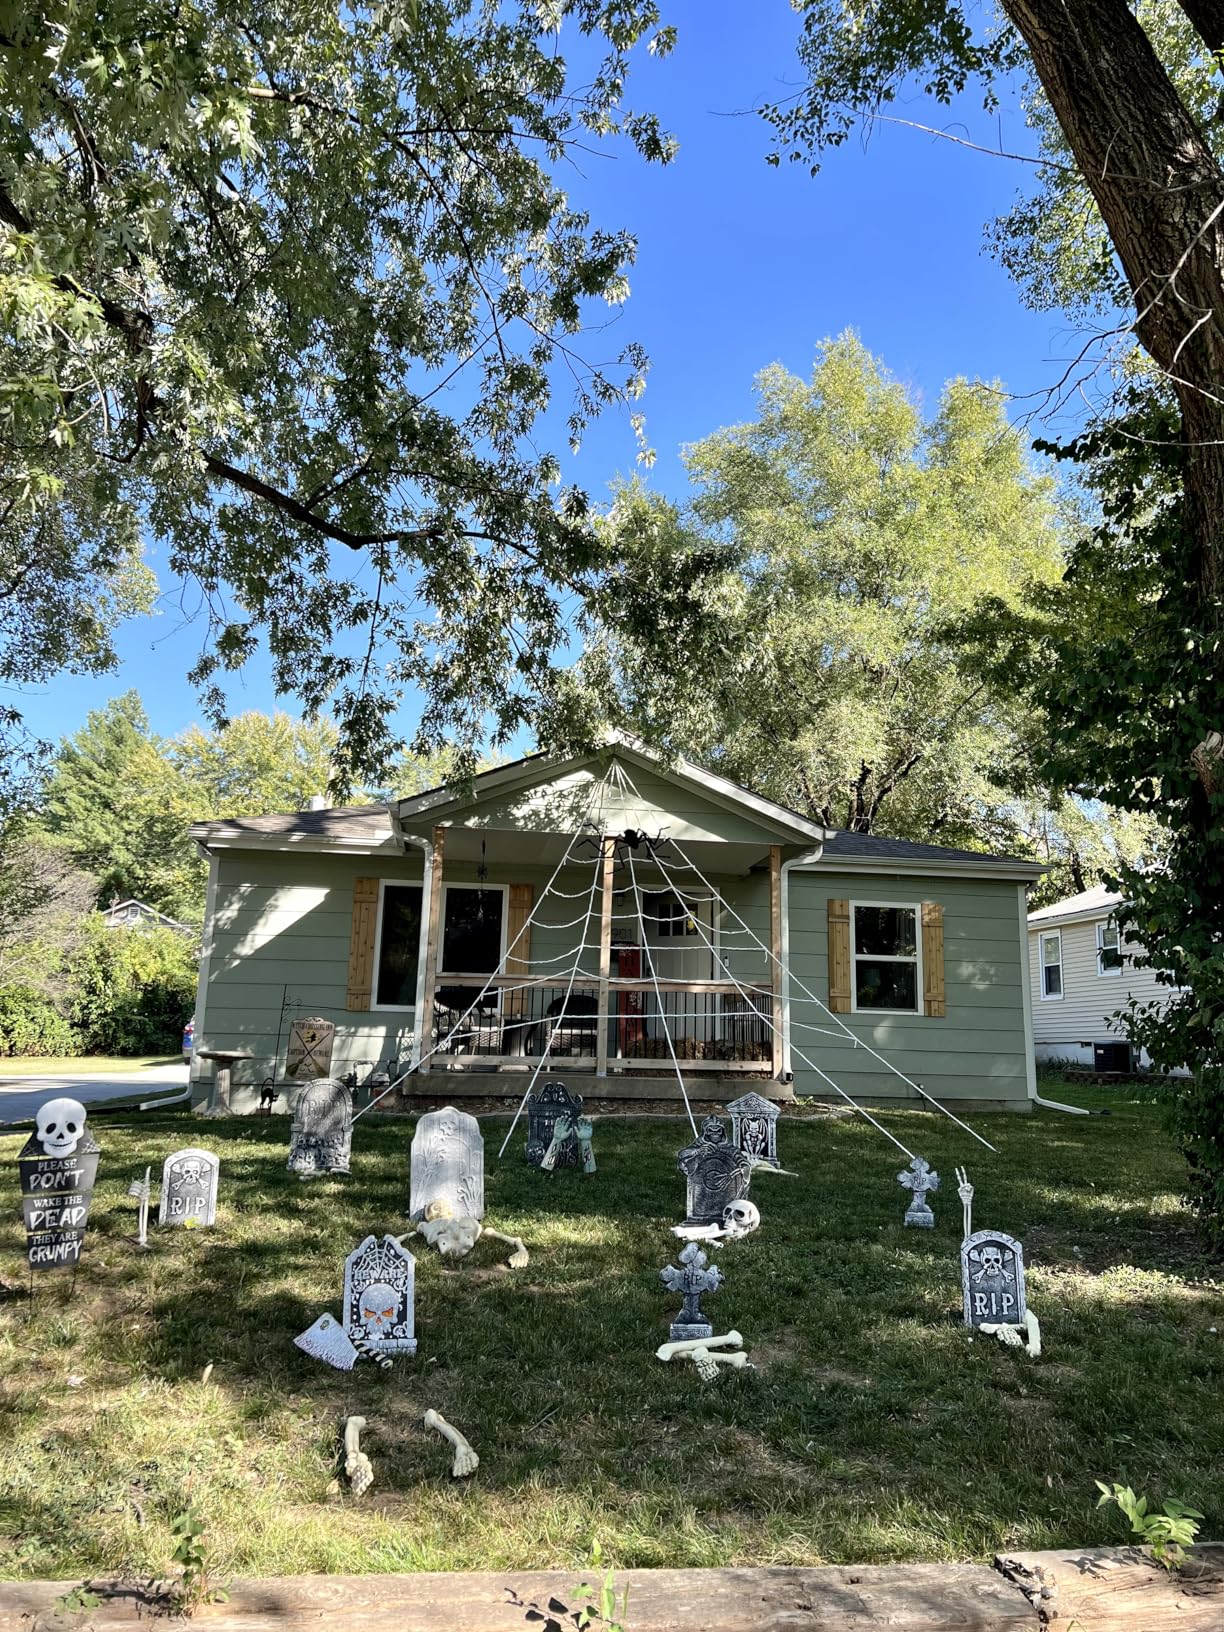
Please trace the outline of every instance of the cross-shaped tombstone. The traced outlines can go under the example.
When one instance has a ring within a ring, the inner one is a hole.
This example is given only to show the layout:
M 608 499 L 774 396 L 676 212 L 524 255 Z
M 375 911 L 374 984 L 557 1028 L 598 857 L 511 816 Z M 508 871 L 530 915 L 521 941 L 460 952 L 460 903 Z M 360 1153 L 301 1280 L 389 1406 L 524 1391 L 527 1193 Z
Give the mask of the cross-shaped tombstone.
M 713 1336 L 713 1326 L 703 1317 L 700 1305 L 701 1297 L 718 1289 L 724 1278 L 720 1269 L 708 1265 L 706 1254 L 692 1241 L 679 1254 L 681 1267 L 669 1266 L 660 1272 L 662 1280 L 669 1290 L 681 1292 L 683 1299 L 681 1311 L 670 1327 L 670 1339 L 676 1342 Z
M 939 1187 L 939 1176 L 922 1157 L 913 1157 L 909 1168 L 898 1175 L 898 1182 L 913 1193 L 904 1218 L 904 1225 L 928 1229 L 934 1228 L 935 1218 L 933 1212 L 926 1200 L 927 1193 Z

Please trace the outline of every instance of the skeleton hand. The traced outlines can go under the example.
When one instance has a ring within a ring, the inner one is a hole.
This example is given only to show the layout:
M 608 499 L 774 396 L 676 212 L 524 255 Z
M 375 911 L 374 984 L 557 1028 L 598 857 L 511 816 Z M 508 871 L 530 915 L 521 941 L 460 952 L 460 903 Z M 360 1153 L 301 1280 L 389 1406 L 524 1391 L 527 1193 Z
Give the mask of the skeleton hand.
M 351 1483 L 354 1497 L 359 1497 L 369 1488 L 373 1481 L 372 1465 L 367 1455 L 360 1450 L 359 1433 L 366 1425 L 366 1419 L 359 1416 L 352 1416 L 345 1419 L 344 1430 L 345 1462 L 344 1470 Z
M 593 1173 L 597 1170 L 593 1149 L 593 1121 L 588 1115 L 578 1118 L 575 1131 L 581 1147 L 582 1163 L 584 1173 Z
M 737 1369 L 741 1369 L 751 1366 L 746 1352 L 725 1353 L 712 1352 L 704 1346 L 698 1345 L 689 1352 L 701 1379 L 710 1382 L 717 1380 L 720 1365 Z
M 508 1260 L 508 1267 L 512 1269 L 521 1269 L 527 1267 L 529 1260 L 529 1255 L 521 1238 L 509 1236 L 486 1227 L 482 1233 L 484 1237 L 489 1237 L 500 1241 L 514 1248 Z
M 562 1148 L 573 1132 L 573 1125 L 570 1117 L 564 1113 L 558 1116 L 554 1124 L 551 1142 L 540 1163 L 542 1170 L 553 1171 Z
M 474 1472 L 479 1464 L 479 1458 L 465 1437 L 437 1412 L 430 1409 L 425 1412 L 423 1420 L 425 1425 L 436 1430 L 451 1442 L 455 1450 L 452 1466 L 452 1476 L 457 1478 L 467 1476 Z

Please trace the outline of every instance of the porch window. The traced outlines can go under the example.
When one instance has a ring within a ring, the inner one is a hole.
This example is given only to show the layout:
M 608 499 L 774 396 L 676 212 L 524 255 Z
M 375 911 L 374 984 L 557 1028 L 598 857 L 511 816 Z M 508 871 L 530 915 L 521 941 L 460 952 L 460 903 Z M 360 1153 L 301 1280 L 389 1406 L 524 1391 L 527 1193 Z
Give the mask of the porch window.
M 380 903 L 375 1002 L 380 1007 L 414 1007 L 416 1003 L 422 906 L 422 885 L 383 883 Z
M 917 906 L 857 905 L 853 909 L 853 944 L 854 1006 L 856 1010 L 884 1010 L 918 1013 L 921 987 L 919 972 L 918 912 Z
M 645 892 L 645 914 L 655 921 L 657 935 L 661 939 L 695 937 L 699 935 L 699 926 L 695 914 L 699 909 L 695 900 L 692 904 L 672 891 L 664 892 Z
M 443 919 L 439 968 L 440 972 L 494 974 L 501 963 L 504 947 L 505 887 L 445 885 L 444 890 Z
M 1106 977 L 1119 977 L 1122 973 L 1122 962 L 1120 946 L 1120 934 L 1118 925 L 1111 923 L 1097 925 L 1097 945 L 1098 975 Z
M 1061 949 L 1061 935 L 1058 931 L 1042 935 L 1040 939 L 1041 959 L 1041 995 L 1043 999 L 1061 999 L 1063 995 L 1063 979 Z

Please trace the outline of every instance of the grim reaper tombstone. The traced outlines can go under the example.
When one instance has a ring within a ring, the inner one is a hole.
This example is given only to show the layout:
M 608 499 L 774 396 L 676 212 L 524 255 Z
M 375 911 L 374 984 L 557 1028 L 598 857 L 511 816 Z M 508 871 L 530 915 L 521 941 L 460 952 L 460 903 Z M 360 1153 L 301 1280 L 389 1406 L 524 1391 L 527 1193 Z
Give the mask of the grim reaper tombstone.
M 411 1160 L 409 1216 L 416 1224 L 426 1217 L 426 1209 L 435 1203 L 443 1205 L 451 1217 L 482 1219 L 485 1211 L 483 1142 L 477 1118 L 450 1106 L 425 1114 L 418 1120 L 411 1147 Z
M 966 1325 L 976 1327 L 984 1324 L 1016 1326 L 1025 1324 L 1027 1311 L 1024 1278 L 1023 1251 L 1021 1243 L 1001 1231 L 977 1231 L 965 1239 L 961 1247 L 961 1262 L 964 1320 Z
M 336 1079 L 323 1077 L 304 1088 L 297 1099 L 291 1133 L 287 1168 L 303 1179 L 322 1174 L 347 1174 L 349 1170 L 353 1108 L 351 1091 Z
M 699 1138 L 678 1153 L 677 1162 L 687 1181 L 687 1225 L 721 1224 L 727 1207 L 745 1197 L 749 1188 L 753 1164 L 749 1156 L 728 1142 L 725 1128 L 717 1117 L 709 1117 L 703 1122 Z
M 371 1234 L 350 1254 L 345 1263 L 343 1321 L 349 1340 L 378 1354 L 415 1353 L 417 1346 L 414 1329 L 415 1259 L 393 1235 L 384 1236 L 381 1242 Z

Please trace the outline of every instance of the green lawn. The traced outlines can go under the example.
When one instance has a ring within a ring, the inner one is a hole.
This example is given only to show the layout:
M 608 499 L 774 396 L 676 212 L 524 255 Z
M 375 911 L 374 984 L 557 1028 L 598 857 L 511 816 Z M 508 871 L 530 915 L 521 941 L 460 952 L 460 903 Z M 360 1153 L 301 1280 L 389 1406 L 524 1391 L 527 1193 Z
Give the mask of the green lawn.
M 1183 1168 L 1147 1108 L 1089 1089 L 1111 1117 L 981 1117 L 997 1157 L 930 1113 L 890 1113 L 886 1122 L 944 1174 L 933 1234 L 903 1230 L 898 1153 L 862 1122 L 782 1120 L 781 1155 L 801 1176 L 757 1179 L 763 1229 L 720 1254 L 727 1283 L 708 1305 L 719 1329 L 738 1326 L 759 1368 L 701 1386 L 692 1368 L 653 1359 L 675 1304 L 657 1278 L 678 1247 L 668 1230 L 684 1201 L 673 1155 L 685 1132 L 677 1122 L 606 1121 L 596 1126 L 597 1176 L 545 1175 L 494 1156 L 505 1122 L 487 1123 L 489 1222 L 528 1239 L 531 1267 L 508 1273 L 490 1243 L 454 1270 L 418 1247 L 416 1358 L 343 1375 L 303 1356 L 290 1341 L 326 1307 L 338 1313 L 343 1257 L 367 1231 L 396 1231 L 406 1203 L 410 1122 L 366 1118 L 357 1125 L 352 1176 L 305 1185 L 285 1173 L 286 1119 L 201 1123 L 170 1114 L 94 1123 L 104 1151 L 91 1231 L 73 1299 L 65 1270 L 43 1275 L 28 1319 L 15 1163 L 18 1138 L 7 1139 L 0 1327 L 0 1574 L 162 1573 L 172 1549 L 168 1522 L 191 1502 L 203 1513 L 214 1568 L 224 1574 L 582 1565 L 596 1536 L 616 1566 L 976 1558 L 1000 1548 L 1073 1546 L 1125 1539 L 1117 1513 L 1094 1510 L 1096 1476 L 1203 1508 L 1206 1537 L 1224 1533 L 1224 1299 L 1177 1194 Z M 959 1325 L 957 1162 L 977 1184 L 976 1220 L 1023 1236 L 1046 1349 L 1037 1363 Z M 223 1191 L 215 1230 L 159 1234 L 145 1256 L 127 1244 L 135 1207 L 123 1192 L 143 1165 L 195 1140 L 221 1153 Z M 361 1412 L 377 1482 L 359 1503 L 334 1486 L 338 1419 Z M 448 1446 L 418 1425 L 431 1405 L 467 1432 L 482 1460 L 472 1480 L 451 1482 Z
M 28 1057 L 10 1056 L 0 1057 L 0 1079 L 47 1075 L 109 1075 L 125 1073 L 137 1074 L 143 1069 L 184 1063 L 180 1053 L 171 1055 L 128 1057 L 91 1056 Z

